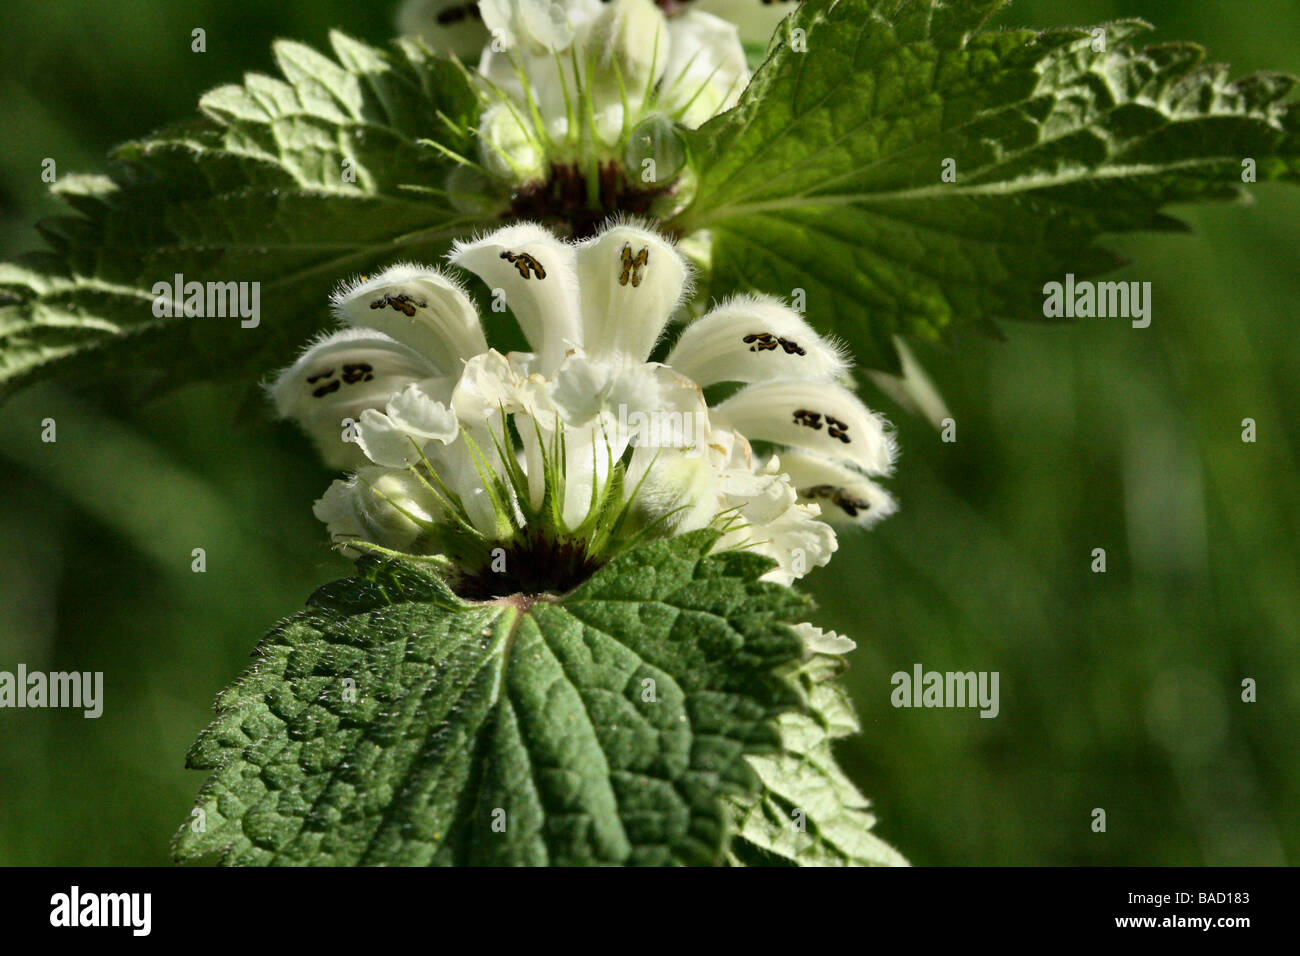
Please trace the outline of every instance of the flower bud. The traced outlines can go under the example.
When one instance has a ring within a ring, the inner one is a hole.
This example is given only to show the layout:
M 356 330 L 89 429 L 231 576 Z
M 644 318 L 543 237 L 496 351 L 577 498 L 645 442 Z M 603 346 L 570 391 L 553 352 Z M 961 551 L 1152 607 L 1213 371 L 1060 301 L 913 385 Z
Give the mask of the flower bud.
M 669 455 L 666 450 L 655 462 L 637 491 L 632 506 L 632 516 L 643 526 L 653 525 L 663 534 L 680 534 L 707 527 L 718 511 L 717 473 L 705 455 L 676 453 Z
M 653 0 L 613 0 L 592 23 L 587 42 L 587 49 L 601 51 L 601 56 L 615 63 L 629 99 L 638 99 L 663 76 L 669 49 L 666 19 Z
M 657 184 L 667 186 L 679 175 L 686 163 L 687 153 L 680 126 L 665 115 L 654 115 L 639 123 L 630 133 L 624 149 L 624 162 L 630 177 L 643 183 L 649 188 Z
M 393 470 L 377 467 L 362 469 L 357 475 L 355 489 L 355 515 L 366 532 L 367 539 L 385 547 L 400 551 L 408 550 L 424 529 L 423 525 L 431 524 L 442 510 L 432 492 L 410 470 Z
M 527 128 L 508 104 L 500 103 L 485 110 L 480 121 L 479 134 L 483 141 L 481 155 L 484 167 L 494 176 L 518 182 L 525 182 L 541 179 L 546 167 L 544 152 L 531 130 Z

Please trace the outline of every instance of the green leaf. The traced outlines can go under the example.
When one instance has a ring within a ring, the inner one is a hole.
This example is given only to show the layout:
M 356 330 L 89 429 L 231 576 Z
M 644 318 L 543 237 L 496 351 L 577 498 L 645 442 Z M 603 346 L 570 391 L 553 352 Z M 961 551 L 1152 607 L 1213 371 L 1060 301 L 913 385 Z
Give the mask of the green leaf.
M 476 222 L 453 208 L 441 191 L 452 162 L 421 139 L 434 139 L 450 150 L 467 150 L 479 104 L 462 68 L 405 40 L 386 53 L 337 33 L 331 37 L 335 60 L 297 43 L 279 41 L 273 50 L 283 78 L 249 74 L 241 85 L 223 86 L 202 97 L 200 118 L 117 148 L 113 176 L 67 176 L 53 187 L 73 214 L 40 224 L 49 249 L 0 267 L 0 392 L 55 370 L 112 380 L 115 393 L 145 394 L 192 379 L 238 375 L 245 383 L 286 361 L 312 333 L 328 325 L 327 296 L 342 278 L 401 259 L 433 260 Z M 180 273 L 187 282 L 260 282 L 260 325 L 244 329 L 239 317 L 156 317 L 153 286 Z
M 782 742 L 775 718 L 802 703 L 791 675 L 803 643 L 788 625 L 806 612 L 808 601 L 789 589 L 758 581 L 771 562 L 743 552 L 708 554 L 718 535 L 705 531 L 632 549 L 562 599 L 466 604 L 414 564 L 362 561 L 357 576 L 320 589 L 305 611 L 276 628 L 257 648 L 254 665 L 218 699 L 218 719 L 202 733 L 190 754 L 190 766 L 213 771 L 175 845 L 181 859 L 219 851 L 230 864 L 709 864 L 725 862 L 736 801 L 757 800 L 760 780 L 745 758 L 775 753 Z
M 832 679 L 844 668 L 842 658 L 816 653 L 795 671 L 795 680 L 805 696 L 805 709 L 782 714 L 778 720 L 782 743 L 778 753 L 747 758 L 764 785 L 758 800 L 732 800 L 737 820 L 737 838 L 732 844 L 731 863 L 742 865 L 855 866 L 907 865 L 903 856 L 870 831 L 876 822 L 868 801 L 840 769 L 832 752 L 832 741 L 861 731 L 859 721 L 845 690 Z
M 1295 182 L 1300 174 L 1300 123 L 1292 76 L 1258 73 L 1233 82 L 1223 66 L 1204 65 L 1202 48 L 1181 42 L 1140 48 L 1131 41 L 1150 27 L 1130 20 L 1105 25 L 1105 52 L 1093 52 L 1094 32 L 1086 29 L 980 31 L 1006 0 L 807 0 L 778 30 L 771 52 L 737 107 L 690 134 L 690 147 L 701 168 L 696 199 L 673 226 L 679 231 L 712 230 L 715 294 L 743 287 L 784 294 L 804 288 L 809 313 L 851 342 L 861 363 L 896 371 L 895 334 L 942 340 L 967 327 L 996 333 L 995 318 L 1042 319 L 1043 284 L 1071 272 L 1083 278 L 1113 268 L 1120 260 L 1096 243 L 1102 233 L 1186 228 L 1160 211 L 1171 202 L 1233 198 L 1242 194 L 1242 159 L 1256 160 L 1258 179 Z M 957 182 L 940 181 L 944 159 L 955 159 Z

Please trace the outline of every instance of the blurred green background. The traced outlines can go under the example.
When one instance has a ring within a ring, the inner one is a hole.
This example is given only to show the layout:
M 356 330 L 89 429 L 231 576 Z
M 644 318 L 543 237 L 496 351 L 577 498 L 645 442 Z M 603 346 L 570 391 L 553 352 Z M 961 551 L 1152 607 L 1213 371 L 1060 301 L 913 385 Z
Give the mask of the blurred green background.
M 850 772 L 877 804 L 881 833 L 918 864 L 1282 864 L 1300 857 L 1300 548 L 1300 348 L 1299 191 L 1258 185 L 1253 203 L 1187 211 L 1196 236 L 1127 237 L 1114 244 L 1135 261 L 1116 277 L 1154 283 L 1154 324 L 1142 331 L 1115 320 L 1086 320 L 1070 329 L 1007 325 L 1007 341 L 965 340 L 955 350 L 917 349 L 957 419 L 956 444 L 869 393 L 898 423 L 904 455 L 894 487 L 904 510 L 868 535 L 845 538 L 834 565 L 809 579 L 821 606 L 816 620 L 859 641 L 848 677 L 866 730 L 840 752 Z M 202 775 L 183 769 L 183 754 L 260 635 L 349 565 L 329 551 L 308 506 L 332 477 L 292 429 L 237 413 L 240 394 L 200 385 L 140 408 L 120 409 L 48 383 L 18 394 L 0 415 L 0 669 L 104 670 L 106 707 L 98 721 L 70 711 L 0 711 L 0 864 L 164 864 L 172 830 L 186 819 Z M 35 247 L 34 221 L 57 210 L 38 178 L 43 157 L 56 157 L 60 172 L 101 170 L 111 145 L 190 114 L 199 94 L 248 70 L 270 70 L 269 41 L 282 35 L 321 45 L 330 26 L 379 43 L 390 35 L 391 4 L 327 0 L 279 5 L 258 0 L 62 2 L 0 6 L 0 256 Z M 1157 39 L 1197 39 L 1237 71 L 1300 70 L 1300 10 L 1292 0 L 1021 0 L 998 18 L 999 25 L 1068 25 L 1138 15 L 1158 24 Z M 987 721 L 973 711 L 892 709 L 890 675 L 920 662 L 928 669 L 999 671 L 1002 714 Z M 207 29 L 207 53 L 190 53 L 190 30 Z M 1090 573 L 1094 547 L 1107 549 L 1108 573 Z M 43 418 L 57 419 L 57 444 L 39 441 Z M 190 572 L 193 547 L 207 550 L 207 574 Z M 1244 677 L 1258 681 L 1258 703 L 1239 700 Z M 1241 420 L 1256 419 L 1258 443 L 1241 442 Z M 1107 810 L 1107 833 L 1091 832 L 1094 807 Z

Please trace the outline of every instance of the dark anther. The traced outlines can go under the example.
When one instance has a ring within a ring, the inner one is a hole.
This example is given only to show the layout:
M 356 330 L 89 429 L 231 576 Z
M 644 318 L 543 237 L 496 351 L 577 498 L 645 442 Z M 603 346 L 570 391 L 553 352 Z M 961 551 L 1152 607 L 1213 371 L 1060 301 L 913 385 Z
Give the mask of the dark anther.
M 512 253 L 508 251 L 504 251 L 500 254 L 500 258 L 507 260 L 513 264 L 522 278 L 529 279 L 531 274 L 542 280 L 546 278 L 546 271 L 539 261 L 528 253 Z
M 417 308 L 424 308 L 428 304 L 423 300 L 419 300 L 404 294 L 386 294 L 381 297 L 372 301 L 369 306 L 373 310 L 389 307 L 404 314 L 409 317 L 413 317 Z
M 851 496 L 842 488 L 827 484 L 810 487 L 799 492 L 802 497 L 810 499 L 822 499 L 829 500 L 851 517 L 857 517 L 859 513 L 871 509 L 868 501 Z
M 342 380 L 345 384 L 352 384 L 363 379 L 373 370 L 372 366 L 367 363 L 344 364 Z
M 794 424 L 801 425 L 816 430 L 822 429 L 821 414 L 805 409 L 798 409 L 793 412 L 794 418 Z
M 633 287 L 638 287 L 642 279 L 642 269 L 648 262 L 648 247 L 643 247 L 633 256 L 630 244 L 625 243 L 620 255 L 621 264 L 620 285 L 626 286 L 630 280 Z

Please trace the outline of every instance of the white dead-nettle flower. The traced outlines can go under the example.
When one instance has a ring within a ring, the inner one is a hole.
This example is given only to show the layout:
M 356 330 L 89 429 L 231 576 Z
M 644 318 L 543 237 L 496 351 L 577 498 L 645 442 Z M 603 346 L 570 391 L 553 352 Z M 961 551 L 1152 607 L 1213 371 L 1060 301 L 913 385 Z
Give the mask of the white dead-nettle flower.
M 462 58 L 477 56 L 489 37 L 476 0 L 407 0 L 398 7 L 396 15 L 396 27 L 399 34 L 418 37 L 434 50 L 451 52 Z
M 455 246 L 449 261 L 475 274 L 513 313 L 533 351 L 504 354 L 489 348 L 475 306 L 458 280 L 438 269 L 402 264 L 345 285 L 334 295 L 334 309 L 347 328 L 317 341 L 269 387 L 280 414 L 300 422 L 332 465 L 356 469 L 352 477 L 335 483 L 315 508 L 337 542 L 348 547 L 429 556 L 460 578 L 466 595 L 489 596 L 523 588 L 554 590 L 576 582 L 634 541 L 712 526 L 722 531 L 719 548 L 750 548 L 778 562 L 768 579 L 787 583 L 828 561 L 837 544 L 832 524 L 867 525 L 895 510 L 891 496 L 871 479 L 891 472 L 895 451 L 888 427 L 843 384 L 849 363 L 840 347 L 819 337 L 798 314 L 768 296 L 736 296 L 689 324 L 661 361 L 649 361 L 670 318 L 689 292 L 690 268 L 672 243 L 653 230 L 625 221 L 607 226 L 587 242 L 566 242 L 534 224 L 515 225 Z M 704 388 L 731 393 L 711 405 Z M 752 441 L 773 450 L 758 455 Z
M 585 180 L 600 179 L 592 164 L 616 164 L 627 169 L 633 183 L 667 183 L 679 172 L 685 158 L 672 124 L 694 127 L 734 105 L 749 79 L 744 49 L 736 26 L 719 16 L 674 3 L 672 17 L 650 0 L 579 0 L 563 4 L 544 0 L 483 0 L 479 10 L 492 38 L 483 49 L 478 66 L 485 92 L 485 106 L 479 125 L 483 165 L 496 176 L 521 185 L 545 179 L 555 167 L 574 167 Z

